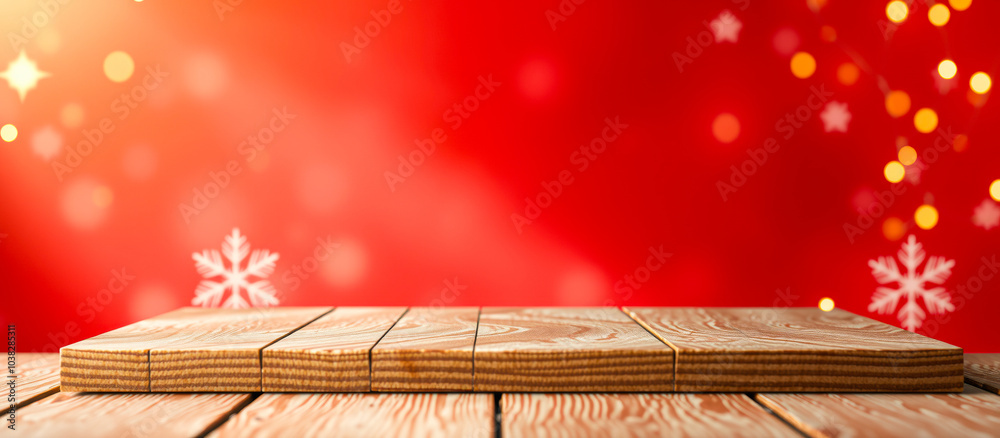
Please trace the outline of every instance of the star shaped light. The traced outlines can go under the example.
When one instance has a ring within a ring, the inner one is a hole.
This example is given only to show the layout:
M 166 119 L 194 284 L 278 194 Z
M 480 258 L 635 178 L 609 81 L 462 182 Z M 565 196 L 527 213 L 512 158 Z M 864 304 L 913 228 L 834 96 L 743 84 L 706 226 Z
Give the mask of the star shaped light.
M 730 41 L 736 43 L 738 39 L 738 35 L 742 27 L 742 23 L 728 10 L 723 10 L 719 16 L 710 23 L 716 42 Z
M 830 101 L 820 115 L 823 122 L 825 132 L 835 132 L 833 131 L 847 132 L 848 126 L 852 116 L 848 109 L 847 104 L 835 101 Z
M 36 87 L 39 80 L 49 76 L 51 74 L 38 70 L 36 63 L 28 58 L 25 51 L 22 50 L 17 59 L 9 63 L 6 71 L 0 72 L 0 78 L 5 78 L 10 87 L 18 92 L 21 101 L 23 102 L 28 91 Z
M 981 204 L 974 209 L 974 213 L 972 220 L 975 225 L 983 228 L 989 230 L 1000 225 L 1000 209 L 995 202 L 989 199 L 985 199 Z

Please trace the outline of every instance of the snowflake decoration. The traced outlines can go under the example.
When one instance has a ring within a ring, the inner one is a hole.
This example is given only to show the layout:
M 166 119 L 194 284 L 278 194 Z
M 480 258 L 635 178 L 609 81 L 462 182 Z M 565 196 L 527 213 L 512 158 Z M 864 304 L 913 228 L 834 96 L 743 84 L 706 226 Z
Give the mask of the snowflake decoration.
M 198 272 L 204 277 L 196 289 L 192 304 L 209 307 L 220 307 L 231 308 L 264 307 L 277 305 L 276 290 L 267 278 L 273 271 L 280 254 L 271 253 L 267 250 L 255 250 L 250 254 L 250 246 L 245 236 L 241 235 L 238 228 L 234 228 L 231 235 L 227 236 L 222 245 L 222 254 L 217 250 L 206 250 L 192 255 Z M 245 267 L 240 266 L 249 253 L 250 257 Z M 226 267 L 222 259 L 223 255 L 229 261 L 230 267 Z M 222 302 L 226 290 L 231 290 L 231 294 Z M 260 277 L 259 281 L 250 282 L 248 277 Z M 242 294 L 243 289 L 250 299 L 249 304 Z M 210 280 L 215 277 L 222 277 L 222 282 Z
M 848 132 L 848 125 L 852 117 L 848 109 L 848 104 L 835 101 L 830 101 L 820 115 L 820 117 L 823 123 L 825 132 L 836 132 L 834 131 L 844 132 Z
M 880 257 L 876 260 L 870 260 L 868 264 L 877 282 L 884 285 L 898 282 L 898 288 L 877 287 L 868 310 L 876 311 L 880 314 L 887 314 L 895 311 L 901 298 L 906 298 L 897 316 L 905 329 L 914 331 L 921 326 L 926 314 L 918 303 L 916 298 L 920 297 L 930 314 L 941 314 L 955 310 L 950 296 L 943 287 L 925 288 L 926 283 L 941 285 L 948 279 L 956 262 L 939 256 L 930 256 L 921 273 L 917 275 L 917 269 L 927 256 L 921 244 L 917 242 L 915 236 L 910 235 L 897 254 L 898 259 L 906 269 L 906 273 L 901 273 L 895 259 L 891 257 Z
M 985 230 L 989 230 L 1000 225 L 1000 209 L 995 202 L 988 198 L 974 209 L 974 214 L 972 220 L 975 225 L 984 228 Z

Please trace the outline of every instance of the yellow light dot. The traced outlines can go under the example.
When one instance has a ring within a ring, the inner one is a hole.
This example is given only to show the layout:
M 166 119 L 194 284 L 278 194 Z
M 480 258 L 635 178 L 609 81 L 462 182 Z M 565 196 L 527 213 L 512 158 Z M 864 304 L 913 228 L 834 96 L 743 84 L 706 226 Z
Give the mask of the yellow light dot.
M 967 9 L 971 6 L 972 0 L 948 0 L 951 7 L 957 11 L 963 11 Z
M 63 107 L 60 113 L 60 122 L 67 128 L 75 129 L 81 126 L 84 120 L 84 110 L 81 105 L 74 103 L 70 103 Z
M 938 26 L 942 26 L 946 25 L 950 18 L 950 9 L 943 4 L 939 3 L 934 5 L 929 9 L 928 14 L 928 18 L 933 25 Z
M 11 124 L 4 124 L 0 129 L 0 139 L 6 142 L 13 142 L 16 138 L 18 134 L 17 128 Z
M 953 61 L 949 59 L 945 59 L 939 63 L 937 71 L 942 78 L 947 79 L 952 79 L 957 73 L 957 65 Z
M 890 217 L 883 222 L 883 233 L 886 238 L 891 241 L 897 241 L 902 238 L 906 231 L 906 224 L 901 219 L 894 217 Z
M 860 73 L 858 67 L 853 63 L 847 62 L 839 65 L 837 72 L 837 77 L 840 82 L 845 85 L 852 85 L 857 82 Z
M 914 215 L 915 223 L 922 229 L 929 230 L 935 227 L 938 222 L 939 218 L 938 212 L 935 207 L 925 204 L 917 208 Z
M 910 98 L 906 92 L 897 90 L 888 93 L 885 99 L 885 104 L 888 114 L 896 119 L 904 115 L 910 110 L 911 104 Z
M 898 161 L 904 165 L 910 165 L 914 163 L 917 158 L 917 154 L 914 148 L 910 146 L 903 146 L 898 152 Z
M 132 76 L 135 67 L 134 62 L 130 55 L 122 51 L 114 51 L 107 56 L 104 62 L 104 73 L 111 81 L 120 83 L 126 81 Z
M 902 1 L 897 0 L 889 2 L 886 8 L 886 14 L 889 19 L 890 20 L 896 23 L 900 23 L 906 19 L 908 14 L 908 7 L 906 3 Z
M 989 75 L 983 72 L 978 72 L 973 74 L 970 80 L 970 86 L 973 91 L 978 94 L 984 94 L 988 92 L 991 87 L 991 79 Z
M 990 196 L 996 201 L 1000 202 L 1000 178 L 992 182 L 989 188 Z
M 938 124 L 938 117 L 935 111 L 929 108 L 922 108 L 915 113 L 914 120 L 914 125 L 918 131 L 925 134 L 934 131 Z
M 900 162 L 896 161 L 890 161 L 884 168 L 884 175 L 887 181 L 894 183 L 902 181 L 905 176 L 905 168 Z
M 819 309 L 825 312 L 831 312 L 835 307 L 835 302 L 830 298 L 825 297 L 820 300 L 818 305 Z
M 798 52 L 791 58 L 791 68 L 793 75 L 801 79 L 809 78 L 816 70 L 816 62 L 813 56 L 805 52 Z
M 715 118 L 712 125 L 712 132 L 716 139 L 723 143 L 730 143 L 738 138 L 740 131 L 740 124 L 738 120 L 734 115 L 727 113 L 722 113 Z

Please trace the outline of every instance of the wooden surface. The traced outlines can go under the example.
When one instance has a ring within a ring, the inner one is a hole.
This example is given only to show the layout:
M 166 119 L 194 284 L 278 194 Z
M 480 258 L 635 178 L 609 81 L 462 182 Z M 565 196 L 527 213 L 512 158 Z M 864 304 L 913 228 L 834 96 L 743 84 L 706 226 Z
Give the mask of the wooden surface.
M 261 391 L 261 349 L 332 310 L 324 307 L 283 307 L 277 308 L 242 309 L 213 309 L 209 314 L 200 310 L 185 315 L 198 322 L 190 324 L 188 329 L 174 334 L 163 344 L 149 350 L 149 368 L 150 390 L 154 392 L 250 392 Z
M 640 391 L 645 392 L 668 391 L 672 389 L 673 351 L 616 308 L 482 308 L 474 355 L 476 391 L 512 392 L 517 391 L 551 392 L 568 391 Z
M 812 437 L 963 437 L 963 438 L 1000 436 L 1000 396 L 966 385 L 964 393 L 948 394 L 758 394 L 756 399 L 783 418 Z
M 450 307 L 446 308 L 411 308 L 371 351 L 371 385 L 373 391 L 473 391 L 473 348 L 475 343 L 479 309 L 475 307 Z
M 992 354 L 965 354 L 965 375 L 967 383 L 971 384 L 992 392 L 1000 394 L 1000 353 Z
M 179 332 L 195 329 L 199 324 L 199 316 L 215 314 L 217 309 L 182 308 L 108 332 L 61 348 L 60 353 L 61 390 L 65 392 L 149 392 L 149 350 L 166 344 Z
M 277 392 L 370 391 L 370 369 L 369 352 L 406 311 L 406 307 L 340 307 L 328 314 L 263 350 L 263 391 Z
M 16 395 L 15 409 L 22 407 L 57 392 L 59 388 L 59 353 L 16 353 L 16 360 L 15 369 L 17 376 L 15 381 Z M 9 411 L 11 402 L 0 403 L 0 414 Z M 9 381 L 8 374 L 4 372 L 3 381 L 5 388 L 4 394 L 9 396 L 9 388 L 5 385 Z
M 520 394 L 503 394 L 500 405 L 502 414 L 502 437 L 609 437 L 624 436 L 637 437 L 800 437 L 797 432 L 767 412 L 744 394 Z
M 365 394 L 264 394 L 210 435 L 217 438 L 242 437 L 449 437 L 494 438 L 494 403 L 492 394 L 414 394 L 369 393 Z
M 761 309 L 745 308 L 632 308 L 625 311 L 676 350 L 676 391 L 755 392 L 861 391 L 870 392 L 957 392 L 962 390 L 962 349 L 838 309 L 827 313 L 815 308 Z
M 17 430 L 12 436 L 61 438 L 68 437 L 193 437 L 201 434 L 211 427 L 226 419 L 227 415 L 245 404 L 252 397 L 247 394 L 82 394 L 60 393 L 32 404 L 18 411 Z

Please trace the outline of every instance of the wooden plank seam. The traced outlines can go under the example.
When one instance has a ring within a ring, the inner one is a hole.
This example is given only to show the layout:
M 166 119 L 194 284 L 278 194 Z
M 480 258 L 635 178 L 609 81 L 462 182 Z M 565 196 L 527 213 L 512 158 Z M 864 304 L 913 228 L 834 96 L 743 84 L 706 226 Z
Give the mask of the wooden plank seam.
M 258 357 L 260 368 L 260 384 L 261 392 L 263 392 L 264 384 L 263 380 L 264 378 L 264 350 L 268 347 L 287 337 L 313 323 L 323 317 L 335 311 L 338 307 L 331 307 L 330 310 L 305 323 L 262 347 L 258 351 Z
M 623 307 L 618 307 L 619 312 L 620 311 L 639 325 L 651 335 L 662 342 L 667 346 L 673 350 L 673 360 L 674 362 L 672 372 L 673 392 L 677 392 L 677 373 L 678 361 L 680 353 L 680 349 L 673 345 L 666 339 L 661 336 L 644 322 L 639 319 L 630 312 L 625 311 Z
M 372 392 L 373 382 L 372 384 L 373 376 L 373 369 L 372 365 L 373 361 L 373 353 L 372 353 L 375 348 L 388 334 L 409 312 L 412 307 L 408 306 L 390 327 L 379 338 L 368 350 L 369 378 L 369 385 L 368 392 Z

